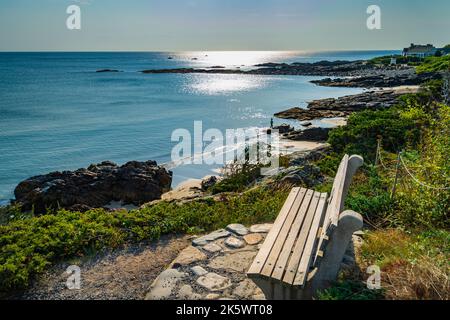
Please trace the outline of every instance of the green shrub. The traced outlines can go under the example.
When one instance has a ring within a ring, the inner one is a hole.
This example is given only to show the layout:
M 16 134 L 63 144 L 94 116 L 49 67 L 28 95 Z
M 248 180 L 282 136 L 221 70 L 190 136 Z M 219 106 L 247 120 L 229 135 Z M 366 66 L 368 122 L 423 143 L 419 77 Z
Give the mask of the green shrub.
M 425 58 L 424 62 L 420 64 L 420 65 L 416 67 L 416 73 L 432 72 L 445 71 L 449 71 L 450 69 L 450 55 L 444 55 L 446 56 L 435 57 L 437 56 L 429 57 Z
M 413 226 L 440 227 L 445 228 L 449 226 L 450 198 L 450 161 L 450 106 L 439 105 L 435 115 L 430 121 L 429 127 L 423 129 L 421 133 L 421 142 L 417 149 L 408 151 L 403 154 L 404 163 L 408 167 L 409 173 L 402 167 L 402 178 L 399 184 L 398 191 L 396 197 L 396 203 L 399 210 L 399 218 L 402 224 Z M 420 114 L 420 110 L 411 109 L 408 114 Z M 416 178 L 414 179 L 408 174 L 410 173 Z
M 341 155 L 345 153 L 352 154 L 358 154 L 364 157 L 366 163 L 373 163 L 375 159 L 376 148 L 377 144 L 377 137 L 381 136 L 383 140 L 383 148 L 388 151 L 395 152 L 404 147 L 407 141 L 415 141 L 418 134 L 418 130 L 413 120 L 404 119 L 400 119 L 400 113 L 395 107 L 383 110 L 367 110 L 352 114 L 349 118 L 346 126 L 335 128 L 330 132 L 328 141 L 336 154 Z
M 394 55 L 393 57 L 396 58 L 396 63 L 399 64 L 417 65 L 418 64 L 423 60 L 423 58 L 415 57 L 406 57 L 399 55 Z M 385 65 L 389 65 L 392 57 L 391 55 L 386 56 L 376 57 L 369 60 L 368 63 L 373 65 L 380 64 Z
M 161 202 L 146 208 L 129 211 L 118 211 L 108 212 L 102 209 L 95 209 L 83 213 L 61 210 L 55 213 L 14 221 L 0 227 L 0 291 L 6 292 L 11 289 L 25 287 L 33 276 L 41 272 L 57 260 L 78 256 L 107 247 L 115 247 L 127 241 L 140 241 L 146 239 L 157 239 L 161 234 L 195 232 L 199 232 L 224 227 L 230 223 L 241 223 L 248 224 L 272 221 L 276 216 L 287 196 L 289 190 L 276 190 L 261 188 L 257 188 L 239 195 L 228 197 L 219 202 L 211 199 L 194 201 L 183 204 Z
M 389 186 L 373 166 L 365 166 L 358 175 L 355 176 L 345 203 L 346 208 L 350 209 L 363 214 L 365 219 L 369 219 L 373 223 L 380 223 L 392 212 L 392 202 L 390 198 Z
M 241 192 L 245 189 L 260 176 L 261 166 L 257 165 L 248 165 L 238 169 L 234 172 L 228 175 L 222 180 L 213 185 L 210 190 L 212 194 L 215 194 L 225 192 Z

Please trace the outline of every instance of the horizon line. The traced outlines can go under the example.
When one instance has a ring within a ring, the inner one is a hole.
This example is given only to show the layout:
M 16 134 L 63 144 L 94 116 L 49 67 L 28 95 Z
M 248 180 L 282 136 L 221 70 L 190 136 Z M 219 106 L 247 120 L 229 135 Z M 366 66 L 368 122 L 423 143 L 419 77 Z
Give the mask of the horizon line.
M 207 49 L 203 50 L 0 50 L 0 53 L 111 53 L 115 52 L 120 53 L 143 52 L 168 52 L 172 53 L 201 52 L 302 52 L 306 53 L 319 52 L 337 52 L 358 51 L 362 52 L 367 51 L 400 51 L 404 49 L 395 49 L 384 49 L 324 49 L 316 50 L 312 49 L 304 50 L 297 49 L 299 50 L 211 50 Z

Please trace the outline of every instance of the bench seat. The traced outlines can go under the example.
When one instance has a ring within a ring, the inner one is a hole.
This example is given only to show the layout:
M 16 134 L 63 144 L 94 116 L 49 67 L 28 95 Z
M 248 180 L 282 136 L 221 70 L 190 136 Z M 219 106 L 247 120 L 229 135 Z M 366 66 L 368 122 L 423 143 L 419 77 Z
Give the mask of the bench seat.
M 293 188 L 290 194 L 267 237 L 259 251 L 251 267 L 247 273 L 250 277 L 253 275 L 275 279 L 284 282 L 289 285 L 302 286 L 305 282 L 308 269 L 313 258 L 312 254 L 319 241 L 318 233 L 325 214 L 327 194 L 304 188 Z
M 342 160 L 336 175 L 330 196 L 310 189 L 296 187 L 292 189 L 264 242 L 258 252 L 247 272 L 247 276 L 255 282 L 262 290 L 268 299 L 310 299 L 316 290 L 323 287 L 324 282 L 332 280 L 337 274 L 344 253 L 353 232 L 362 227 L 362 219 L 360 215 L 352 211 L 341 212 L 350 181 L 357 168 L 362 165 L 362 158 L 358 156 L 349 157 L 347 154 Z

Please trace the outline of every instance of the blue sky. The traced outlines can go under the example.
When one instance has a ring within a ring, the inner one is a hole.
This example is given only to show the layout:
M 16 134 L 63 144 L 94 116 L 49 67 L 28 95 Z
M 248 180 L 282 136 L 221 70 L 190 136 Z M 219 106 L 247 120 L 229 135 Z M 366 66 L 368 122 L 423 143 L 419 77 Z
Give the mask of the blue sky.
M 450 42 L 450 0 L 415 0 L 200 0 L 0 0 L 0 51 L 114 51 L 152 50 L 157 51 L 205 50 L 294 50 L 399 49 L 412 43 L 432 43 L 439 47 Z M 68 30 L 65 23 L 67 18 L 66 9 L 71 3 L 81 6 L 82 30 Z M 366 26 L 366 9 L 371 3 L 381 7 L 382 30 L 368 30 Z

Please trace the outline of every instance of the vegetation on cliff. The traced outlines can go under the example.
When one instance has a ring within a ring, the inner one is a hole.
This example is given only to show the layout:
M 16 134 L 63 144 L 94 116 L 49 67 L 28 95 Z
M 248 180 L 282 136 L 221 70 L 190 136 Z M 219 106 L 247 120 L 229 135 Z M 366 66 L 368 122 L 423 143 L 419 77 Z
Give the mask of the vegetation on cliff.
M 382 296 L 391 299 L 448 299 L 450 295 L 449 273 L 450 245 L 449 219 L 450 205 L 450 107 L 440 103 L 440 81 L 434 81 L 427 84 L 420 93 L 403 97 L 400 103 L 389 109 L 380 111 L 365 111 L 351 115 L 347 126 L 331 131 L 329 141 L 333 148 L 333 153 L 317 163 L 323 171 L 332 175 L 343 153 L 359 153 L 365 158 L 364 168 L 355 177 L 345 206 L 363 214 L 365 222 L 369 226 L 358 262 L 361 267 L 361 274 L 342 279 L 332 288 L 322 293 L 324 299 L 364 299 L 378 298 L 362 284 L 368 278 L 364 268 L 373 264 L 381 266 Z M 378 165 L 374 166 L 377 147 L 377 137 L 382 138 L 382 146 Z M 397 156 L 399 151 L 403 151 L 399 163 Z M 396 187 L 393 194 L 394 182 Z
M 3 208 L 2 216 L 7 215 L 8 222 L 0 226 L 0 287 L 4 294 L 11 290 L 25 287 L 34 276 L 42 272 L 54 262 L 74 256 L 82 256 L 106 247 L 116 247 L 128 241 L 136 242 L 158 238 L 161 234 L 176 233 L 199 233 L 224 227 L 231 223 L 252 224 L 258 222 L 268 222 L 274 219 L 288 194 L 288 190 L 272 190 L 265 188 L 258 188 L 236 195 L 224 195 L 220 200 L 206 199 L 182 204 L 163 202 L 141 209 L 129 211 L 124 210 L 109 212 L 102 209 L 95 209 L 82 213 L 63 210 L 39 216 L 24 216 L 20 211 L 13 208 Z
M 396 64 L 405 64 L 416 67 L 416 72 L 420 74 L 421 73 L 429 72 L 450 71 L 450 55 L 434 56 L 424 58 L 416 57 L 406 57 L 399 55 L 395 55 L 393 56 L 387 56 L 377 57 L 372 59 L 368 61 L 369 64 L 374 65 L 382 65 L 386 66 L 390 64 L 392 58 L 396 58 Z

